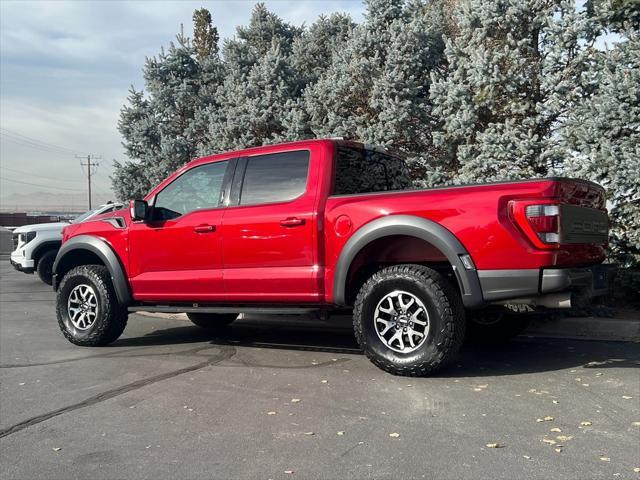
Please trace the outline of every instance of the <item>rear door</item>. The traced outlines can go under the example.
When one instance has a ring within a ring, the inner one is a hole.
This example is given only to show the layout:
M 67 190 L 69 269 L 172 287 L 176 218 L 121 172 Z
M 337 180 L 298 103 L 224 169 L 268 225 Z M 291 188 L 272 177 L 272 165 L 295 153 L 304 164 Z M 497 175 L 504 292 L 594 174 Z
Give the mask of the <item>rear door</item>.
M 313 302 L 319 299 L 319 270 L 317 266 L 315 242 L 317 231 L 314 203 L 317 177 L 310 178 L 312 157 L 310 150 L 294 150 L 246 157 L 239 160 L 233 183 L 230 204 L 226 210 L 222 226 L 224 277 L 225 291 L 230 302 Z

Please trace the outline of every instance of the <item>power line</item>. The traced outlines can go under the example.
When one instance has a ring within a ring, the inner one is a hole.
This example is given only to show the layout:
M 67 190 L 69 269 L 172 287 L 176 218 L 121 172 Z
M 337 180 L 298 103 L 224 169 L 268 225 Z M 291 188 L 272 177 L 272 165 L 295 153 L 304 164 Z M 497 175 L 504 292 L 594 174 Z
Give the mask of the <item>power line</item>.
M 0 127 L 0 133 L 5 136 L 11 138 L 25 142 L 31 144 L 45 148 L 53 149 L 73 154 L 88 154 L 88 152 L 85 152 L 75 149 L 58 145 L 31 137 Z
M 64 190 L 77 192 L 81 192 L 83 190 L 79 189 L 75 189 L 67 188 L 56 186 L 50 186 L 21 181 L 22 180 L 17 180 L 1 176 L 0 175 L 0 179 L 6 181 L 21 184 L 40 187 L 45 189 Z

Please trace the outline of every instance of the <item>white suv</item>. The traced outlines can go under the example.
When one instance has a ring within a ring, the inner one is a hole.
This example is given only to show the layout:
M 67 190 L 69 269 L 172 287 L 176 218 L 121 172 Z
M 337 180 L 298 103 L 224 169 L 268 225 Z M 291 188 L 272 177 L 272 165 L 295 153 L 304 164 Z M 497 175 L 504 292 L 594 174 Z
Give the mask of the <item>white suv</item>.
M 48 223 L 28 225 L 16 228 L 13 232 L 13 244 L 14 250 L 11 254 L 10 261 L 16 270 L 26 273 L 37 272 L 41 280 L 48 284 L 52 284 L 52 266 L 62 241 L 62 229 L 69 224 L 68 222 L 58 222 L 54 223 Z M 79 223 L 90 219 L 98 215 L 121 209 L 124 205 L 110 202 L 95 209 L 88 211 L 74 219 L 71 223 Z

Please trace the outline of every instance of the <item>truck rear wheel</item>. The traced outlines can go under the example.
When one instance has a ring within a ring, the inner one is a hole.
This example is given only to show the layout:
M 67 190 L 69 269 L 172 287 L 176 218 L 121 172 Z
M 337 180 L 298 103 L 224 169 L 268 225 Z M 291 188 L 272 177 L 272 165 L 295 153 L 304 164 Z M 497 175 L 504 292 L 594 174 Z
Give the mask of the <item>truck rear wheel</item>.
M 217 328 L 225 326 L 235 321 L 238 316 L 236 313 L 230 314 L 201 313 L 195 312 L 191 312 L 186 315 L 192 323 L 202 328 L 209 329 Z
M 446 365 L 457 354 L 464 338 L 465 325 L 464 311 L 459 293 L 438 272 L 426 266 L 407 264 L 384 268 L 373 275 L 361 288 L 354 305 L 353 320 L 356 339 L 368 358 L 380 368 L 395 375 L 414 376 L 423 376 L 434 372 Z
M 82 346 L 104 346 L 116 340 L 125 329 L 128 317 L 128 309 L 119 304 L 111 282 L 111 278 L 106 267 L 101 265 L 82 265 L 74 268 L 67 273 L 62 280 L 58 289 L 56 299 L 56 307 L 59 326 L 65 337 L 72 343 Z
M 40 279 L 46 284 L 51 285 L 52 283 L 52 268 L 57 254 L 57 250 L 49 250 L 42 255 L 39 259 L 37 263 L 37 273 Z

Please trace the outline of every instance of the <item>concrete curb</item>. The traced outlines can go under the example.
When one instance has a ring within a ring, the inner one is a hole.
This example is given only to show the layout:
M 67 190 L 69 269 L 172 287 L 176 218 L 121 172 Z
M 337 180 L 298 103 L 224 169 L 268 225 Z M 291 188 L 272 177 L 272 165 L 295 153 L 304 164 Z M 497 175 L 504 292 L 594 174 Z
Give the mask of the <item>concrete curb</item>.
M 628 319 L 596 317 L 572 317 L 549 320 L 534 320 L 529 328 L 523 334 L 524 336 L 602 341 L 620 341 L 640 343 L 640 311 L 637 318 Z M 175 314 L 169 314 L 153 312 L 135 312 L 143 316 L 176 320 L 189 321 L 185 313 Z M 287 317 L 275 315 L 257 315 L 247 315 L 246 319 L 257 320 L 282 319 Z M 330 322 L 350 322 L 350 317 L 345 315 L 331 317 Z M 316 319 L 309 320 L 318 323 L 327 323 Z

